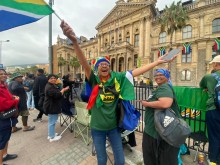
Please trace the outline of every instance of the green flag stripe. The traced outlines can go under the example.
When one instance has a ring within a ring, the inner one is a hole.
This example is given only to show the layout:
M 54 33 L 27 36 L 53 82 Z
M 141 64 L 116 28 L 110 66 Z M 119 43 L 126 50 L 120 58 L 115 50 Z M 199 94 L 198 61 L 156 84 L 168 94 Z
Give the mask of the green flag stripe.
M 0 0 L 0 6 L 3 6 L 15 9 L 24 11 L 36 14 L 37 15 L 48 15 L 52 13 L 53 11 L 45 2 L 45 5 L 41 5 L 28 3 L 22 3 L 16 2 L 13 0 Z

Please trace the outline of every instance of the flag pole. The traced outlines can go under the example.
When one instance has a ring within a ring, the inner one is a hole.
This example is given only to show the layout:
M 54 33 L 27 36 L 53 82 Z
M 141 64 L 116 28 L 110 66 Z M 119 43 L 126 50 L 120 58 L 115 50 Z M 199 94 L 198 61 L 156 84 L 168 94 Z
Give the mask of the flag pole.
M 49 73 L 52 74 L 53 72 L 53 59 L 52 44 L 52 14 L 50 14 L 49 17 L 49 45 L 48 49 L 49 59 Z M 49 0 L 49 5 L 51 8 L 52 10 L 52 0 Z
M 55 16 L 61 21 L 62 21 L 62 20 L 58 14 L 54 11 Z

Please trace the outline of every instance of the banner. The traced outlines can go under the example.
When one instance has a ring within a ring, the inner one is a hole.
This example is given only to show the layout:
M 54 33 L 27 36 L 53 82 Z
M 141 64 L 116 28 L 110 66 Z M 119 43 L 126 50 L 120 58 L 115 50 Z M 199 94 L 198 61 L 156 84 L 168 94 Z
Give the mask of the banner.
M 214 49 L 215 51 L 219 51 L 220 49 L 220 40 L 217 38 L 213 39 L 215 40 L 214 43 Z
M 164 47 L 160 47 L 162 48 L 159 48 L 158 53 L 158 57 L 163 56 L 166 52 L 165 48 Z
M 191 47 L 191 43 L 185 43 L 184 42 L 183 47 L 182 53 L 185 54 L 190 54 L 191 50 L 192 52 Z

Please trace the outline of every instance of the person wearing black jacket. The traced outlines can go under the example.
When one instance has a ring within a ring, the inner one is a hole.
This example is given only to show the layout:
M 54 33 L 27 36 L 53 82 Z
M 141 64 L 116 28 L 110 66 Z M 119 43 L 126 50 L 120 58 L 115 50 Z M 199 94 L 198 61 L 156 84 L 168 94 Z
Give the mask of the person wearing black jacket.
M 30 131 L 34 130 L 35 126 L 29 126 L 28 123 L 28 116 L 30 115 L 29 111 L 27 107 L 26 100 L 27 102 L 27 96 L 25 91 L 25 87 L 23 86 L 23 82 L 22 77 L 23 77 L 20 73 L 16 72 L 17 73 L 13 73 L 12 77 L 12 81 L 9 84 L 9 90 L 11 93 L 12 94 L 19 97 L 20 99 L 18 104 L 18 108 L 19 114 L 22 118 L 23 128 L 24 126 L 23 131 Z M 21 129 L 21 128 L 15 126 L 17 125 L 13 125 L 12 130 L 12 132 L 15 132 Z
M 66 98 L 70 98 L 72 100 L 73 99 L 72 95 L 73 89 L 75 86 L 76 82 L 75 81 L 71 81 L 70 79 L 70 75 L 68 74 L 69 75 L 64 75 L 63 78 L 63 88 L 67 87 L 68 85 L 69 87 L 70 88 L 68 92 L 66 92 Z
M 44 74 L 44 70 L 42 69 L 38 69 L 37 71 L 37 75 L 38 75 L 35 79 L 33 87 L 33 92 L 35 107 L 39 112 L 38 116 L 36 116 L 38 117 L 32 120 L 35 122 L 37 121 L 40 122 L 42 121 L 42 117 L 44 113 L 43 106 L 42 104 L 44 99 L 44 93 L 45 87 L 47 83 L 47 79 L 45 75 Z
M 46 115 L 48 115 L 48 140 L 51 142 L 59 140 L 62 137 L 60 136 L 56 136 L 55 131 L 55 126 L 56 122 L 58 119 L 58 114 L 62 113 L 61 112 L 61 108 L 63 95 L 65 91 L 69 90 L 69 88 L 68 86 L 64 88 L 61 91 L 59 88 L 56 84 L 57 76 L 53 74 L 49 74 L 51 75 L 48 75 L 48 83 L 46 84 L 45 91 L 45 99 L 43 105 L 44 110 Z

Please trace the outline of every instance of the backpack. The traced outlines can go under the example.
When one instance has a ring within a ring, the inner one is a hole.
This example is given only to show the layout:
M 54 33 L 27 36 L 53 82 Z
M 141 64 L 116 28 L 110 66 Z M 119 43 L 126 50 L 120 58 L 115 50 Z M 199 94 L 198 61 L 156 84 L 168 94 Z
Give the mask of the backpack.
M 166 109 L 155 109 L 154 112 L 154 122 L 156 130 L 162 139 L 172 146 L 179 148 L 181 145 L 185 143 L 186 138 L 190 135 L 191 131 L 191 130 L 188 124 L 181 118 L 177 117 L 174 111 L 170 108 Z
M 212 77 L 213 75 L 215 79 L 216 79 L 217 83 L 214 89 L 215 94 L 214 97 L 214 102 L 217 109 L 220 109 L 220 78 L 216 73 L 212 73 Z
M 175 111 L 170 108 L 166 108 L 168 109 L 155 109 L 154 112 L 154 120 L 155 128 L 158 133 L 162 139 L 172 146 L 179 148 L 181 145 L 185 143 L 186 138 L 190 135 L 191 131 L 191 129 L 189 125 L 179 116 L 177 115 L 178 111 L 175 113 Z M 174 97 L 173 102 L 179 110 L 179 108 L 177 102 L 175 93 L 172 87 L 171 87 Z
M 92 91 L 92 87 L 90 85 L 86 80 L 84 84 L 83 82 L 83 86 L 82 91 L 80 95 L 83 102 L 88 102 Z
M 139 123 L 140 117 L 141 116 L 140 112 L 136 110 L 134 106 L 127 100 L 123 100 L 119 99 L 118 104 L 118 108 L 116 110 L 117 117 L 118 127 L 125 130 L 134 131 L 137 127 Z

